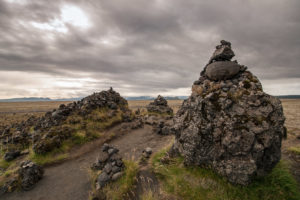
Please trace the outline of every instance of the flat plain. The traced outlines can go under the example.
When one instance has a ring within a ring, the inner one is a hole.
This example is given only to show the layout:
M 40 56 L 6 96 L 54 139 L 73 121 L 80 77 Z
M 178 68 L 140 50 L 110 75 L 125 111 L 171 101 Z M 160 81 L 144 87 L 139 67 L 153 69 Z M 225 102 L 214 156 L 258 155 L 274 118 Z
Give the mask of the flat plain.
M 0 127 L 3 126 L 11 124 L 9 123 L 19 122 L 26 119 L 30 116 L 42 116 L 45 112 L 50 111 L 57 108 L 61 104 L 65 104 L 72 103 L 69 101 L 48 101 L 46 102 L 0 102 Z M 300 135 L 300 100 L 296 99 L 281 99 L 286 119 L 286 126 L 290 134 L 296 135 Z M 152 101 L 148 100 L 133 100 L 128 102 L 129 108 L 133 110 L 142 109 L 146 109 L 146 106 Z M 177 112 L 182 103 L 182 100 L 169 100 L 168 102 L 169 106 L 173 109 L 175 113 Z

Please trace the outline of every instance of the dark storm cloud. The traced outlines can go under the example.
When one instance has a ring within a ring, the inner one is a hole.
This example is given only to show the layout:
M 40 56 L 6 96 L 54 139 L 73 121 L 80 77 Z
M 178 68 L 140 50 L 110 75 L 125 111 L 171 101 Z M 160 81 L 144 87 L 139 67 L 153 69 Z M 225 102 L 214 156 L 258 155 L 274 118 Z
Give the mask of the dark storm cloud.
M 279 79 L 294 80 L 300 77 L 299 65 L 300 61 L 300 15 L 298 11 L 300 7 L 300 2 L 296 0 L 280 1 L 282 0 L 244 1 L 231 0 L 227 1 L 169 0 L 94 1 L 62 1 L 20 0 L 16 2 L 4 0 L 0 2 L 0 73 L 6 71 L 42 73 L 52 76 L 58 76 L 74 78 L 84 78 L 88 72 L 90 78 L 98 81 L 87 84 L 94 89 L 106 86 L 104 82 L 118 88 L 126 93 L 151 94 L 190 87 L 193 81 L 198 78 L 199 73 L 207 62 L 219 40 L 224 39 L 231 41 L 238 61 L 246 65 L 260 78 L 271 84 Z M 77 5 L 89 18 L 91 25 L 87 30 L 68 23 L 63 24 L 66 32 L 54 30 L 43 30 L 35 27 L 34 23 L 48 25 L 60 18 L 62 5 Z M 281 88 L 280 92 L 284 93 L 285 88 Z

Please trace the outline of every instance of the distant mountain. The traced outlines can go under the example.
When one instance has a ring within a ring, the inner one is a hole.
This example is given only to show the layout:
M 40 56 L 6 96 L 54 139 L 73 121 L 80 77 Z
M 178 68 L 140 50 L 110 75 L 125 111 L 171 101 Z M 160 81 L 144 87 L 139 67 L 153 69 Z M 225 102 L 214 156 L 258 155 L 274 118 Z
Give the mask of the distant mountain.
M 136 96 L 132 97 L 125 97 L 126 100 L 153 100 L 157 97 L 145 96 Z M 167 100 L 183 100 L 189 98 L 186 96 L 165 96 L 163 97 Z
M 18 98 L 4 99 L 0 99 L 0 102 L 30 102 L 47 101 L 77 101 L 82 99 L 82 97 L 74 98 L 69 98 L 55 99 L 39 97 L 29 97 L 25 98 Z M 157 97 L 145 96 L 134 96 L 130 97 L 125 97 L 126 100 L 153 100 Z M 300 95 L 278 95 L 280 96 L 275 96 L 281 99 L 300 99 Z M 168 100 L 183 100 L 188 98 L 188 96 L 167 96 L 163 97 L 166 98 Z
M 46 98 L 38 97 L 30 97 L 26 98 L 18 98 L 4 99 L 0 99 L 0 102 L 32 102 L 49 101 L 77 101 L 81 99 L 82 98 L 73 98 L 57 99 Z
M 30 97 L 26 98 L 18 98 L 4 99 L 0 99 L 0 102 L 25 102 L 40 101 L 51 101 L 51 99 L 49 98 L 43 98 L 33 97 Z

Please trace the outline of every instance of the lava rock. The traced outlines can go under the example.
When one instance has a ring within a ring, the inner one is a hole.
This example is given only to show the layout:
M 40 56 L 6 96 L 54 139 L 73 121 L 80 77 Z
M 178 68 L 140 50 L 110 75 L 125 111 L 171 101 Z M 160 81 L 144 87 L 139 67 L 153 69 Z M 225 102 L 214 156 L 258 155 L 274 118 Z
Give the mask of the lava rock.
M 13 160 L 21 155 L 21 152 L 19 151 L 9 151 L 11 152 L 6 152 L 4 155 L 3 159 L 6 161 L 8 161 L 8 162 Z
M 105 143 L 102 147 L 101 150 L 102 151 L 99 157 L 97 158 L 96 163 L 93 163 L 91 167 L 94 170 L 102 170 L 96 181 L 97 188 L 98 190 L 102 188 L 108 183 L 112 181 L 116 180 L 123 175 L 122 171 L 124 170 L 124 164 L 122 160 L 122 157 L 118 154 L 119 150 L 116 148 Z
M 206 68 L 205 74 L 209 79 L 217 81 L 220 80 L 226 80 L 231 78 L 238 74 L 242 68 L 242 66 L 234 62 L 230 61 L 216 61 L 218 62 L 214 62 L 208 65 Z
M 175 141 L 170 154 L 174 155 L 181 154 L 184 158 L 185 165 L 196 165 L 209 168 L 226 177 L 231 183 L 245 185 L 249 184 L 257 176 L 263 176 L 269 173 L 279 161 L 281 157 L 281 142 L 286 133 L 284 125 L 285 118 L 280 100 L 263 92 L 261 84 L 257 78 L 249 71 L 241 71 L 227 80 L 211 79 L 205 75 L 201 76 L 200 80 L 197 84 L 192 86 L 192 95 L 184 102 L 174 118 L 174 123 Z M 221 56 L 222 59 L 229 59 L 231 56 L 224 58 Z M 238 72 L 237 68 L 232 74 Z M 213 77 L 215 72 L 211 71 Z M 211 64 L 220 62 L 218 61 Z
M 158 95 L 158 97 L 146 107 L 148 112 L 158 113 L 161 114 L 165 113 L 171 115 L 173 114 L 173 112 L 172 108 L 169 107 L 167 103 L 167 100 L 162 97 L 163 96 Z
M 209 64 L 213 62 L 214 61 L 230 61 L 235 55 L 231 48 L 231 43 L 227 41 L 223 40 L 220 41 L 221 45 L 217 45 L 216 48 L 216 49 L 209 61 Z
M 19 171 L 18 171 L 21 182 L 21 186 L 23 190 L 28 190 L 32 189 L 35 184 L 40 180 L 42 179 L 43 175 L 44 172 L 42 168 L 31 161 L 26 161 L 21 163 Z
M 122 172 L 118 172 L 116 173 L 112 176 L 111 180 L 114 181 L 118 180 L 119 178 L 123 176 L 124 173 Z
M 142 155 L 144 158 L 150 158 L 150 157 L 152 153 L 152 149 L 149 147 L 147 147 L 147 148 L 143 150 Z

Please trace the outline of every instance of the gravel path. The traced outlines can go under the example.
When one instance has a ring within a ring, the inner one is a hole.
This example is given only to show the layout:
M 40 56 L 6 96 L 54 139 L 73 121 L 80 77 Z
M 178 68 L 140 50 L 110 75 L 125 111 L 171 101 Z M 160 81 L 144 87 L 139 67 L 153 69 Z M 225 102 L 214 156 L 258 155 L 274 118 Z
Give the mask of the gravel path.
M 89 167 L 95 160 L 101 148 L 100 142 L 92 142 L 94 143 L 84 145 L 92 150 L 76 158 L 65 162 L 58 165 L 49 167 L 45 169 L 44 177 L 31 191 L 23 192 L 17 192 L 5 195 L 0 199 L 7 200 L 83 200 L 87 200 L 88 198 L 90 187 L 90 182 L 88 172 Z M 173 136 L 162 136 L 152 133 L 152 127 L 145 124 L 144 128 L 134 130 L 122 136 L 111 141 L 110 143 L 120 149 L 120 153 L 124 159 L 132 159 L 137 160 L 141 155 L 142 150 L 147 147 L 151 147 L 154 153 L 155 152 L 168 145 L 172 140 Z

